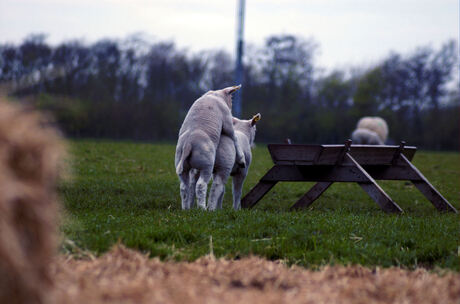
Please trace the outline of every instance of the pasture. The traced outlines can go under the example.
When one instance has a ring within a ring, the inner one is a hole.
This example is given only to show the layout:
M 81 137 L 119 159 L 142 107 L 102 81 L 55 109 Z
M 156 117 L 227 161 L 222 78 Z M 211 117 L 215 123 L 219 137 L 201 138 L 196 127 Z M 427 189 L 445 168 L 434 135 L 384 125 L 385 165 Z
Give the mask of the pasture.
M 410 269 L 421 267 L 432 269 L 445 268 L 459 271 L 459 215 L 439 213 L 409 182 L 378 182 L 405 211 L 403 215 L 390 215 L 383 212 L 357 184 L 335 184 L 307 210 L 290 212 L 288 208 L 311 187 L 310 183 L 280 183 L 252 210 L 235 211 L 231 209 L 231 182 L 227 184 L 223 211 L 205 212 L 200 210 L 182 211 L 180 207 L 179 185 L 174 166 L 174 145 L 84 140 L 69 142 L 73 178 L 61 184 L 59 190 L 64 207 L 61 228 L 63 239 L 61 251 L 77 253 L 85 250 L 99 256 L 118 242 L 166 260 L 194 260 L 211 252 L 217 257 L 239 258 L 255 255 L 312 268 L 327 264 L 360 264 L 368 266 L 400 266 Z M 460 189 L 459 153 L 440 153 L 418 151 L 413 162 L 451 204 L 458 209 Z M 272 165 L 267 149 L 262 143 L 253 150 L 254 159 L 243 189 L 243 196 Z

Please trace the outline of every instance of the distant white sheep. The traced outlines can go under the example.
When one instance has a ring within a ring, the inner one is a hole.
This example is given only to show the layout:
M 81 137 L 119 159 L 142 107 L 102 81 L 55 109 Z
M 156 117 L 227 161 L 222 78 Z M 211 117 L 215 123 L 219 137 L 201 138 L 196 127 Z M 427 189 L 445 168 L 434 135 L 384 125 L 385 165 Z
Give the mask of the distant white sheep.
M 355 130 L 352 134 L 352 139 L 354 144 L 364 144 L 383 145 L 388 137 L 388 126 L 386 122 L 382 118 L 378 117 L 362 117 L 358 122 L 357 126 Z
M 208 202 L 208 210 L 221 209 L 227 180 L 231 174 L 233 178 L 233 206 L 236 211 L 241 208 L 241 196 L 243 183 L 247 175 L 252 158 L 251 148 L 254 142 L 256 130 L 256 123 L 262 118 L 259 113 L 249 120 L 241 120 L 233 117 L 233 122 L 236 136 L 239 144 L 243 149 L 246 165 L 243 169 L 235 163 L 235 150 L 231 138 L 225 135 L 221 136 L 220 142 L 217 150 L 213 176 L 213 181 L 210 192 Z
M 207 92 L 193 103 L 186 116 L 179 132 L 179 138 L 176 148 L 175 161 L 176 173 L 178 174 L 180 182 L 180 192 L 183 210 L 192 208 L 194 204 L 195 191 L 199 207 L 206 209 L 206 201 L 207 185 L 211 178 L 214 166 L 217 147 L 220 141 L 221 135 L 226 135 L 231 139 L 236 153 L 236 161 L 239 166 L 245 167 L 245 160 L 243 152 L 238 143 L 234 130 L 231 112 L 232 104 L 232 96 L 242 85 L 225 88 L 221 90 L 211 91 Z
M 384 144 L 382 140 L 380 138 L 377 133 L 374 132 L 367 129 L 356 129 L 352 134 L 352 142 L 355 144 L 377 145 L 382 145 Z

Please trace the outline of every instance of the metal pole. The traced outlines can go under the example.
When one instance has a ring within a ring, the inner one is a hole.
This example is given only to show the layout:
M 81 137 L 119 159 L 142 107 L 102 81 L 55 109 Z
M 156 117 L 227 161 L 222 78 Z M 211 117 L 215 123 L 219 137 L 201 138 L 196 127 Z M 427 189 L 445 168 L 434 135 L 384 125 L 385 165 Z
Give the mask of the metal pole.
M 241 84 L 243 79 L 243 67 L 242 63 L 243 49 L 243 40 L 244 20 L 244 16 L 245 0 L 239 0 L 239 3 L 237 19 L 237 46 L 236 50 L 237 54 L 236 58 L 235 77 L 235 85 Z M 241 97 L 242 91 L 241 89 L 235 93 L 233 104 L 233 115 L 239 118 L 241 117 L 242 101 Z

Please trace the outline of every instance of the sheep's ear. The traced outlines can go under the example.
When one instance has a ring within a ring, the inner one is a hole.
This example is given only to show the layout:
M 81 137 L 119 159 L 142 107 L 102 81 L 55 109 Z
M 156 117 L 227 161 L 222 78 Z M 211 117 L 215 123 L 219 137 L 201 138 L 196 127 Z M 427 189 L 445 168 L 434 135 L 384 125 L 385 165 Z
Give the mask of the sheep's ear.
M 254 126 L 261 118 L 261 114 L 259 113 L 255 115 L 254 115 L 252 119 L 251 120 L 251 126 Z
M 222 90 L 228 95 L 232 94 L 241 88 L 241 84 L 237 86 L 228 87 Z

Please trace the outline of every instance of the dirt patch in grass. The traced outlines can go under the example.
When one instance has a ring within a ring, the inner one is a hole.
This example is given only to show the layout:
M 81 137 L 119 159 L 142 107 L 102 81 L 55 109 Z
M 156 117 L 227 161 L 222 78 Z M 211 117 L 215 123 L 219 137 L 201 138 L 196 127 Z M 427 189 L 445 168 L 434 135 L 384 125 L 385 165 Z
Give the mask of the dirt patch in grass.
M 460 274 L 451 272 L 441 276 L 422 269 L 409 271 L 398 268 L 383 269 L 381 268 L 371 269 L 359 266 L 345 267 L 341 266 L 325 267 L 320 271 L 313 271 L 298 267 L 287 267 L 280 262 L 275 262 L 255 257 L 233 260 L 215 259 L 206 256 L 192 263 L 161 262 L 157 259 L 150 259 L 140 253 L 117 245 L 108 253 L 97 259 L 79 260 L 61 257 L 54 263 L 52 271 L 55 279 L 57 302 L 78 303 L 250 303 L 460 303 Z

